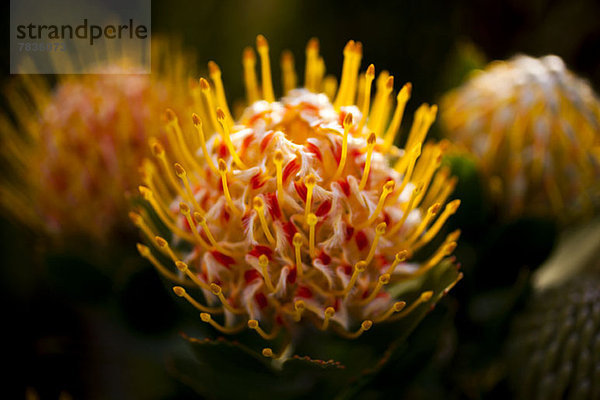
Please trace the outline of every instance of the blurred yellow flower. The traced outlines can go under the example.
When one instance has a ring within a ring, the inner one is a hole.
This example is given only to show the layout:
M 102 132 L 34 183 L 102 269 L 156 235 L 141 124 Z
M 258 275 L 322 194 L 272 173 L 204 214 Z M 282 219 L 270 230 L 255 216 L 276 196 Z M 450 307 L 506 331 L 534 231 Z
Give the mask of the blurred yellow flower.
M 518 56 L 506 62 L 493 62 L 482 71 L 476 73 L 462 86 L 448 93 L 441 103 L 441 120 L 447 136 L 461 149 L 474 155 L 490 185 L 491 193 L 496 196 L 496 203 L 504 215 L 517 216 L 526 213 L 557 216 L 561 219 L 590 213 L 600 196 L 600 103 L 589 85 L 569 71 L 558 56 L 548 56 L 537 59 L 526 56 Z
M 417 110 L 405 151 L 393 146 L 411 90 L 410 83 L 403 86 L 393 103 L 394 78 L 383 70 L 375 81 L 375 68 L 371 65 L 359 76 L 363 45 L 350 40 L 344 50 L 343 70 L 338 90 L 335 78 L 327 77 L 315 38 L 307 46 L 304 88 L 297 88 L 292 55 L 284 51 L 281 61 L 284 97 L 276 101 L 272 85 L 269 48 L 265 37 L 257 36 L 261 83 L 256 75 L 256 53 L 249 47 L 242 53 L 248 106 L 237 120 L 232 119 L 225 96 L 219 67 L 213 62 L 208 63 L 212 84 L 203 77 L 192 91 L 196 113 L 179 115 L 167 109 L 167 138 L 150 140 L 155 158 L 144 163 L 144 180 L 139 189 L 149 208 L 131 212 L 131 217 L 155 249 L 139 244 L 138 251 L 176 284 L 173 291 L 201 312 L 201 319 L 223 333 L 233 334 L 249 327 L 265 339 L 275 339 L 282 332 L 292 333 L 302 324 L 313 324 L 317 329 L 334 331 L 343 337 L 356 338 L 376 324 L 401 318 L 432 297 L 433 292 L 425 291 L 409 305 L 387 289 L 400 281 L 417 281 L 453 252 L 460 232 L 453 232 L 418 261 L 412 256 L 435 238 L 448 218 L 459 208 L 458 199 L 445 204 L 456 183 L 447 169 L 439 169 L 445 144 L 422 144 L 436 116 L 436 106 L 423 105 Z M 179 124 L 191 120 L 196 128 L 191 132 Z M 262 352 L 266 357 L 276 357 L 269 347 Z M 371 85 L 375 82 L 376 91 L 371 105 Z M 174 263 L 178 270 L 173 273 L 166 263 Z M 194 295 L 184 287 L 198 289 Z
M 9 166 L 0 186 L 0 204 L 5 211 L 31 227 L 61 237 L 68 234 L 80 234 L 97 239 L 106 239 L 109 233 L 118 227 L 126 227 L 128 204 L 124 192 L 136 189 L 138 166 L 149 151 L 147 145 L 148 137 L 157 137 L 164 133 L 160 118 L 167 105 L 183 111 L 189 102 L 187 75 L 192 61 L 165 39 L 153 39 L 153 74 L 141 74 L 139 65 L 134 61 L 115 55 L 112 61 L 84 75 L 59 75 L 55 87 L 51 88 L 48 80 L 38 75 L 21 75 L 15 78 L 5 95 L 11 115 L 0 115 L 0 128 L 3 140 L 2 157 Z

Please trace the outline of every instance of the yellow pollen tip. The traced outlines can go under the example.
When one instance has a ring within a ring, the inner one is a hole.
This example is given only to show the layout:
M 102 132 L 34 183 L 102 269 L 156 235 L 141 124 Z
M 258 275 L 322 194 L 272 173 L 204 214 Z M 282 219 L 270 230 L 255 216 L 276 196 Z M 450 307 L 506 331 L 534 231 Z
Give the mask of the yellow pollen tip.
M 345 117 L 343 123 L 344 128 L 349 127 L 352 125 L 353 121 L 353 117 L 351 113 L 347 113 Z
M 179 207 L 182 214 L 187 215 L 185 214 L 190 214 L 190 209 L 188 205 L 186 203 L 180 202 Z
M 168 244 L 168 243 L 164 238 L 157 236 L 155 238 L 156 243 L 159 247 L 163 248 L 169 245 Z
M 201 320 L 204 322 L 210 322 L 211 320 L 212 319 L 210 314 L 206 313 L 200 313 Z
M 314 226 L 318 222 L 318 218 L 314 213 L 310 213 L 308 216 L 307 221 L 308 225 Z
M 355 264 L 355 270 L 360 273 L 361 272 L 365 271 L 366 267 L 367 267 L 367 263 L 364 261 L 360 261 Z
M 402 311 L 405 307 L 406 306 L 406 302 L 402 301 L 398 301 L 400 302 L 395 302 L 392 307 L 394 312 L 398 312 Z
M 254 330 L 258 328 L 259 324 L 257 320 L 252 319 L 248 321 L 248 328 L 252 329 Z
M 174 166 L 175 171 L 177 176 L 181 178 L 186 176 L 187 175 L 185 170 L 179 163 L 175 163 Z
M 305 304 L 303 300 L 298 300 L 294 303 L 294 307 L 296 311 L 303 311 L 305 308 Z
M 277 150 L 274 152 L 273 159 L 275 163 L 283 163 L 284 159 L 284 158 L 283 154 L 281 150 Z
M 222 293 L 222 288 L 218 285 L 214 283 L 211 283 L 210 285 L 210 289 L 213 294 L 218 296 L 218 295 Z
M 366 71 L 366 77 L 369 79 L 374 79 L 375 75 L 375 68 L 373 64 L 370 64 Z
M 167 120 L 167 121 L 172 122 L 176 121 L 177 119 L 176 115 L 172 109 L 168 108 L 165 111 L 165 116 Z
M 263 35 L 259 34 L 256 39 L 256 45 L 258 49 L 266 47 L 268 50 L 268 43 L 266 39 Z
M 150 250 L 149 247 L 139 243 L 137 243 L 136 246 L 139 253 L 144 257 L 148 256 L 150 254 Z
M 305 179 L 305 185 L 308 187 L 314 187 L 316 184 L 316 179 L 314 175 L 310 174 Z
M 223 122 L 225 119 L 225 114 L 222 108 L 218 107 L 216 111 L 217 118 L 220 123 L 224 123 Z
M 199 80 L 200 84 L 200 87 L 202 91 L 206 91 L 210 90 L 210 85 L 208 81 L 204 78 L 200 78 Z
M 387 225 L 385 222 L 381 222 L 383 223 L 378 224 L 376 228 L 376 234 L 379 235 L 384 235 L 386 231 Z
M 259 266 L 263 267 L 267 267 L 269 261 L 267 256 L 263 254 L 259 256 Z
M 362 322 L 361 327 L 363 331 L 367 331 L 368 330 L 372 327 L 373 323 L 371 320 L 366 320 Z
M 164 147 L 158 142 L 154 142 L 151 147 L 152 149 L 153 154 L 158 157 L 164 155 Z
M 202 122 L 198 115 L 196 113 L 192 113 L 192 120 L 193 124 L 197 126 L 202 124 Z
M 378 280 L 379 280 L 379 284 L 380 283 L 383 285 L 387 285 L 390 281 L 391 277 L 390 274 L 386 274 L 388 273 L 381 275 Z
M 324 312 L 325 316 L 328 318 L 332 318 L 335 314 L 335 309 L 332 307 L 327 307 Z
M 408 256 L 408 252 L 407 250 L 403 250 L 395 254 L 395 260 L 398 262 L 402 262 L 406 260 Z
M 433 295 L 433 291 L 425 291 L 427 292 L 423 292 L 420 296 L 420 300 L 424 302 L 429 300 L 431 299 Z
M 261 197 L 257 196 L 253 198 L 253 207 L 258 211 L 263 209 L 264 205 L 264 203 Z
M 384 191 L 390 193 L 394 191 L 395 186 L 395 182 L 392 180 L 388 181 L 387 181 L 384 186 Z
M 373 132 L 371 132 L 368 137 L 367 140 L 367 144 L 370 145 L 374 145 L 376 142 L 377 137 L 375 133 Z
M 139 214 L 132 211 L 128 213 L 130 220 L 136 225 L 140 224 L 143 220 L 143 218 Z
M 386 88 L 391 91 L 393 89 L 394 83 L 394 78 L 393 76 L 389 76 L 386 82 Z
M 271 358 L 275 355 L 274 354 L 271 348 L 265 348 L 262 350 L 262 354 L 264 357 Z
M 185 296 L 186 292 L 184 288 L 180 286 L 177 286 L 173 287 L 173 289 L 174 293 L 179 297 L 181 297 Z
M 222 174 L 227 172 L 227 164 L 224 159 L 220 158 L 218 161 L 218 168 L 220 173 L 222 173 Z
M 296 247 L 300 247 L 302 244 L 303 242 L 302 235 L 298 232 L 294 234 L 293 239 L 293 245 Z
M 178 261 L 175 263 L 178 270 L 182 272 L 184 272 L 188 270 L 188 265 L 185 263 L 181 261 Z
M 219 67 L 214 61 L 210 60 L 208 63 L 209 74 L 211 75 L 220 74 L 221 72 L 220 68 Z

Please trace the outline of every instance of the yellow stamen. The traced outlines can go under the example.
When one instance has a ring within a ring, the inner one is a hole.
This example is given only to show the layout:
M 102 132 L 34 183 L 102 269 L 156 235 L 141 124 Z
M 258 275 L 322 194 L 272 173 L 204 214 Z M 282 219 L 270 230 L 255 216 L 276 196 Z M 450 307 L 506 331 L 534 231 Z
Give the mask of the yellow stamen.
M 269 229 L 264 213 L 264 200 L 258 196 L 253 199 L 253 206 L 257 213 L 259 217 L 260 223 L 263 231 L 267 239 L 271 244 L 275 244 L 276 240 L 272 235 Z
M 197 131 L 204 157 L 209 167 L 213 172 L 213 173 L 218 174 L 218 171 L 207 148 L 204 134 L 203 129 L 202 122 L 197 114 L 193 113 L 192 116 L 193 123 Z
M 318 88 L 316 86 L 315 77 L 317 73 L 317 68 L 319 48 L 319 42 L 317 38 L 311 38 L 308 43 L 306 49 L 305 81 L 304 85 L 307 90 L 314 92 L 318 91 Z
M 369 330 L 372 326 L 373 325 L 373 321 L 369 320 L 364 320 L 361 324 L 360 328 L 355 332 L 348 332 L 346 331 L 341 329 L 337 329 L 338 334 L 347 339 L 355 339 L 361 336 L 364 332 Z
M 180 211 L 184 216 L 189 225 L 193 235 L 195 239 L 199 244 L 207 249 L 211 249 L 211 246 L 202 238 L 198 232 L 195 222 L 192 217 L 190 209 L 188 205 L 184 203 L 180 203 Z
M 148 260 L 159 272 L 161 274 L 171 281 L 183 284 L 183 280 L 178 276 L 170 271 L 160 261 L 155 258 L 148 247 L 142 244 L 138 243 L 137 245 L 137 249 L 140 255 Z
M 296 232 L 293 237 L 293 244 L 295 251 L 295 259 L 297 272 L 299 277 L 302 278 L 303 276 L 303 270 L 301 256 L 302 237 L 300 233 Z
M 243 59 L 244 79 L 246 91 L 247 100 L 249 104 L 252 104 L 260 99 L 260 95 L 259 93 L 256 72 L 255 67 L 256 61 L 256 57 L 254 51 L 251 47 L 246 47 L 243 52 Z
M 406 305 L 406 302 L 402 301 L 398 301 L 400 302 L 395 302 L 390 308 L 381 315 L 380 316 L 373 319 L 374 323 L 379 323 L 384 321 L 388 319 L 389 317 L 395 313 L 402 311 Z
M 411 277 L 420 276 L 434 267 L 439 264 L 440 261 L 445 257 L 449 255 L 454 251 L 457 246 L 457 242 L 449 242 L 451 243 L 446 243 L 441 246 L 436 252 L 421 268 L 411 275 Z
M 273 156 L 273 161 L 276 167 L 277 194 L 277 199 L 280 207 L 283 207 L 284 192 L 283 185 L 283 179 L 282 174 L 284 157 L 282 151 L 278 149 L 275 152 Z
M 386 272 L 386 274 L 393 274 L 395 269 L 399 264 L 407 259 L 409 254 L 407 250 L 403 250 L 397 253 L 396 254 L 393 263 L 389 266 Z
M 261 61 L 262 86 L 263 98 L 268 102 L 274 102 L 275 100 L 272 83 L 270 64 L 269 55 L 269 47 L 267 41 L 263 35 L 258 35 L 256 40 L 256 44 L 257 48 Z
M 208 323 L 216 329 L 225 334 L 235 334 L 241 332 L 246 327 L 246 323 L 244 322 L 237 326 L 231 327 L 226 327 L 221 325 L 214 321 L 209 313 L 201 313 L 200 316 L 203 322 Z
M 365 261 L 368 266 L 371 262 L 375 254 L 377 248 L 378 242 L 381 236 L 384 235 L 387 227 L 387 224 L 384 222 L 380 222 L 382 223 L 378 224 L 375 230 L 375 236 L 370 248 L 368 255 Z
M 447 295 L 458 282 L 463 279 L 464 275 L 462 272 L 460 272 L 455 280 L 445 288 L 442 295 Z
M 374 132 L 371 132 L 367 140 L 367 152 L 363 174 L 361 180 L 359 184 L 359 190 L 364 190 L 367 182 L 370 170 L 372 155 L 376 142 L 376 136 Z
M 305 208 L 305 219 L 307 219 L 311 211 L 312 199 L 313 190 L 316 184 L 316 178 L 311 174 L 307 176 L 306 177 L 304 181 L 307 190 Z
M 337 295 L 347 296 L 351 290 L 354 286 L 357 280 L 360 273 L 364 272 L 367 266 L 366 262 L 364 261 L 360 261 L 355 264 L 354 268 L 353 273 L 350 280 L 344 289 L 340 292 L 333 292 Z
M 329 320 L 335 315 L 335 309 L 332 307 L 327 307 L 324 312 L 323 322 L 320 328 L 319 329 L 324 331 L 328 329 L 329 324 Z
M 243 169 L 247 169 L 246 165 L 241 161 L 231 140 L 230 134 L 230 130 L 225 120 L 225 113 L 221 108 L 217 108 L 216 113 L 218 121 L 222 128 L 222 137 L 227 147 L 230 154 L 231 154 L 232 158 L 239 168 Z
M 369 128 L 375 132 L 379 137 L 383 137 L 384 134 L 383 129 L 384 124 L 386 120 L 387 113 L 390 102 L 390 96 L 393 90 L 394 80 L 394 76 L 389 76 L 386 81 L 382 89 L 382 93 L 380 96 L 380 104 L 375 108 L 371 114 L 369 121 Z
M 358 302 L 357 305 L 365 305 L 373 301 L 382 288 L 382 287 L 386 285 L 390 282 L 391 276 L 388 274 L 384 274 L 380 276 L 379 277 L 377 283 L 375 287 L 368 297 Z
M 412 86 L 410 83 L 406 83 L 399 92 L 397 96 L 397 104 L 390 125 L 389 125 L 384 137 L 384 148 L 389 149 L 394 142 L 396 136 L 401 125 L 402 120 L 406 104 L 410 97 L 411 93 Z
M 367 221 L 359 226 L 361 229 L 372 224 L 376 220 L 383 209 L 386 199 L 394 190 L 395 186 L 395 182 L 392 180 L 390 180 L 385 183 L 376 208 L 371 215 Z
M 139 214 L 135 212 L 131 211 L 133 212 L 129 212 L 129 216 L 130 220 L 134 223 L 134 225 L 140 229 L 148 239 L 152 240 L 155 236 L 155 234 L 153 233 L 145 222 L 143 217 Z
M 315 246 L 315 227 L 317 223 L 318 219 L 316 215 L 313 213 L 309 213 L 307 219 L 307 223 L 309 226 L 309 253 L 311 257 L 315 257 L 316 253 Z
M 282 53 L 281 59 L 282 79 L 282 83 L 284 94 L 286 94 L 297 87 L 297 78 L 294 66 L 294 59 L 293 54 L 287 50 Z
M 227 177 L 227 164 L 223 159 L 219 159 L 218 162 L 219 172 L 225 197 L 230 210 L 237 215 L 241 214 L 240 210 L 234 204 L 229 191 Z
M 362 115 L 357 129 L 358 134 L 361 134 L 363 128 L 366 122 L 370 107 L 372 83 L 375 77 L 375 68 L 372 63 L 367 69 L 365 76 L 365 82 L 363 98 L 363 102 L 361 110 Z
M 233 126 L 233 119 L 228 106 L 227 102 L 224 88 L 221 75 L 221 71 L 218 65 L 214 61 L 209 61 L 208 66 L 210 78 L 211 78 L 215 87 L 216 97 L 218 106 L 223 109 L 227 117 L 228 125 Z
M 416 187 L 414 188 L 412 192 L 408 203 L 406 207 L 400 220 L 388 231 L 386 236 L 389 237 L 397 233 L 403 226 L 412 210 L 413 210 L 415 205 L 416 199 L 419 195 L 419 194 L 423 189 L 423 184 L 421 183 Z
M 196 199 L 192 190 L 185 169 L 178 163 L 174 164 L 175 173 L 180 179 L 183 183 L 186 190 L 186 194 L 185 198 L 188 202 L 192 203 L 195 209 L 204 214 L 205 212 L 196 200 Z
M 178 152 L 182 158 L 191 168 L 198 171 L 202 174 L 204 171 L 196 161 L 194 155 L 190 152 L 189 145 L 186 141 L 183 134 L 182 130 L 177 117 L 173 110 L 167 109 L 165 114 L 167 119 L 170 123 L 166 127 L 174 133 L 176 138 L 176 144 L 172 140 L 171 143 L 173 144 L 174 150 L 179 150 Z
M 214 283 L 210 283 L 210 289 L 213 294 L 214 295 L 218 297 L 222 304 L 227 310 L 235 314 L 244 314 L 246 311 L 243 309 L 233 307 L 225 297 L 220 286 Z
M 323 91 L 332 102 L 337 89 L 337 81 L 335 77 L 333 76 L 326 76 L 324 80 L 323 81 Z
M 268 334 L 259 326 L 259 322 L 256 320 L 252 319 L 250 320 L 249 320 L 247 324 L 249 329 L 251 329 L 257 332 L 263 339 L 268 340 L 272 340 L 276 338 L 280 330 L 280 326 L 278 325 L 274 328 L 272 332 Z
M 405 239 L 404 246 L 408 248 L 412 246 L 412 245 L 419 237 L 423 232 L 429 223 L 438 212 L 441 206 L 439 203 L 437 203 L 429 207 L 425 216 L 418 225 L 409 236 Z
M 362 57 L 362 43 L 357 41 L 350 51 L 349 67 L 348 70 L 349 74 L 347 84 L 344 91 L 340 105 L 341 106 L 351 105 L 355 103 L 356 89 L 357 82 L 358 78 L 358 74 Z
M 203 305 L 198 302 L 188 294 L 184 288 L 180 286 L 176 286 L 172 288 L 174 292 L 178 297 L 181 297 L 188 301 L 191 305 L 200 311 L 210 313 L 217 314 L 223 312 L 221 308 L 209 307 Z
M 335 180 L 339 179 L 342 174 L 343 170 L 345 166 L 347 156 L 348 134 L 353 122 L 353 118 L 351 113 L 348 113 L 344 119 L 343 124 L 344 129 L 342 147 L 340 162 L 339 161 L 338 167 L 332 179 Z
M 425 302 L 429 301 L 433 295 L 433 291 L 428 291 L 421 293 L 418 299 L 413 302 L 410 306 L 399 313 L 388 319 L 391 321 L 395 321 L 405 317 L 409 314 L 420 305 Z
M 263 254 L 259 256 L 259 267 L 261 268 L 262 276 L 263 274 L 263 279 L 267 288 L 271 293 L 275 292 L 275 289 L 271 281 L 270 276 L 268 270 L 269 261 L 267 256 Z
M 337 111 L 343 104 L 345 94 L 348 90 L 349 81 L 352 67 L 352 60 L 355 46 L 355 42 L 351 39 L 345 46 L 343 51 L 344 59 L 342 69 L 342 73 L 339 87 L 337 95 L 333 105 Z
M 212 246 L 216 248 L 220 252 L 227 255 L 232 255 L 232 253 L 222 248 L 218 243 L 212 234 L 210 230 L 205 217 L 198 212 L 194 212 L 193 217 L 196 222 L 199 223 L 205 233 L 205 234 Z
M 395 167 L 396 170 L 401 174 L 403 174 L 402 183 L 397 194 L 400 195 L 406 186 L 411 180 L 415 165 L 416 161 L 419 157 L 421 153 L 421 144 L 419 143 L 410 150 L 409 154 L 401 159 Z
M 160 160 L 161 167 L 163 168 L 164 175 L 166 175 L 167 179 L 171 186 L 180 196 L 184 197 L 185 195 L 180 186 L 176 181 L 172 174 L 172 171 L 166 158 L 164 147 L 156 140 L 151 140 L 151 148 L 154 156 Z
M 434 223 L 422 237 L 416 244 L 415 242 L 415 247 L 419 248 L 421 247 L 430 241 L 435 237 L 449 217 L 455 213 L 459 207 L 461 202 L 459 199 L 457 199 L 447 204 L 444 210 Z
M 210 85 L 205 78 L 200 78 L 200 87 L 203 101 L 204 101 L 210 124 L 215 131 L 219 131 L 220 134 L 223 134 L 222 129 L 219 129 L 220 126 L 218 122 L 215 114 L 216 108 L 213 102 L 213 97 Z
M 153 209 L 156 213 L 161 221 L 166 225 L 168 229 L 178 236 L 190 242 L 194 240 L 192 235 L 180 228 L 174 224 L 172 218 L 164 212 L 162 208 L 156 201 L 151 190 L 144 186 L 139 186 L 138 188 L 140 193 L 145 200 L 149 202 Z
M 170 247 L 168 242 L 163 238 L 159 236 L 155 236 L 155 242 L 159 249 L 169 256 L 175 264 L 179 260 Z
M 197 277 L 195 273 L 190 270 L 187 264 L 181 261 L 179 261 L 175 263 L 175 264 L 178 270 L 185 274 L 191 280 L 199 287 L 205 290 L 210 291 L 210 289 L 209 285 L 202 281 Z
M 294 314 L 294 320 L 295 322 L 299 322 L 305 309 L 305 304 L 303 300 L 297 300 L 294 304 L 295 313 Z

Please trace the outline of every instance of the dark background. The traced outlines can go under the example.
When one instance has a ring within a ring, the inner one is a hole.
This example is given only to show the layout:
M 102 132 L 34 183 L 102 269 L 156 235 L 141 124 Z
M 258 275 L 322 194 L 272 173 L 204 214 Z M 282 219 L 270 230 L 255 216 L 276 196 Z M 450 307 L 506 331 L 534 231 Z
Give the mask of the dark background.
M 241 53 L 244 46 L 253 45 L 257 34 L 261 33 L 269 39 L 276 90 L 279 86 L 279 56 L 283 49 L 290 49 L 295 55 L 298 72 L 302 76 L 305 45 L 310 37 L 319 37 L 328 73 L 340 76 L 343 45 L 350 39 L 361 40 L 364 49 L 363 68 L 373 62 L 378 70 L 387 69 L 395 76 L 397 88 L 406 81 L 413 82 L 413 98 L 409 104 L 409 112 L 423 102 L 434 102 L 460 78 L 454 72 L 457 43 L 472 42 L 488 60 L 507 58 L 518 53 L 540 56 L 552 53 L 561 56 L 572 70 L 590 81 L 597 92 L 600 87 L 600 2 L 591 0 L 437 1 L 433 0 L 381 2 L 374 1 L 258 0 L 239 1 L 207 0 L 195 2 L 176 0 L 162 1 L 154 0 L 152 6 L 152 33 L 176 34 L 196 53 L 201 73 L 209 60 L 215 60 L 222 68 L 229 101 L 243 97 Z M 148 399 L 193 397 L 189 390 L 163 375 L 163 356 L 170 348 L 184 317 L 152 270 L 139 261 L 132 246 L 126 246 L 133 273 L 116 282 L 92 266 L 81 266 L 81 258 L 42 260 L 36 232 L 26 231 L 5 219 L 0 219 L 0 298 L 2 317 L 2 360 L 9 371 L 9 383 L 2 391 L 10 398 L 22 398 L 26 387 L 35 388 L 43 398 L 55 399 L 63 389 L 77 398 L 115 398 Z M 2 86 L 9 80 L 8 5 L 5 1 L 1 18 L 5 45 L 0 48 L 0 69 Z M 81 274 L 84 284 L 73 293 L 69 281 L 48 279 L 53 266 L 70 264 Z

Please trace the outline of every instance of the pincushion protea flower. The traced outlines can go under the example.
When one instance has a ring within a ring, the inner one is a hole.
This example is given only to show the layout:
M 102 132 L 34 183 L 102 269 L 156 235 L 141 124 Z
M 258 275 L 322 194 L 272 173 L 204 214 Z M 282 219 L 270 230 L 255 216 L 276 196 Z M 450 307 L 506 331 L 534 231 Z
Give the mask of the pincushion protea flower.
M 248 47 L 243 54 L 244 76 L 249 105 L 235 122 L 226 103 L 220 69 L 212 61 L 209 66 L 212 85 L 202 77 L 193 92 L 196 113 L 180 118 L 192 120 L 196 133 L 195 142 L 185 140 L 179 117 L 171 109 L 166 112 L 170 134 L 165 142 L 151 140 L 154 162 L 145 162 L 144 184 L 138 188 L 152 210 L 132 212 L 130 217 L 152 243 L 155 251 L 139 243 L 139 252 L 175 283 L 174 292 L 200 311 L 200 319 L 224 334 L 235 334 L 249 328 L 266 340 L 281 339 L 283 352 L 274 352 L 270 346 L 263 349 L 263 356 L 277 358 L 289 356 L 291 347 L 286 345 L 298 339 L 302 327 L 312 326 L 319 331 L 332 331 L 346 338 L 357 338 L 375 324 L 400 319 L 444 294 L 424 289 L 407 303 L 388 289 L 400 282 L 412 281 L 418 288 L 422 278 L 453 252 L 459 232 L 453 232 L 419 259 L 414 254 L 432 241 L 459 205 L 459 200 L 446 202 L 455 184 L 447 169 L 438 170 L 445 144 L 422 144 L 428 129 L 435 119 L 436 106 L 423 105 L 417 110 L 404 152 L 393 145 L 411 89 L 408 83 L 399 91 L 392 111 L 393 77 L 383 71 L 376 81 L 376 93 L 371 107 L 371 87 L 376 75 L 373 64 L 358 78 L 363 46 L 351 40 L 345 48 L 342 77 L 337 92 L 335 79 L 323 76 L 325 71 L 316 39 L 308 43 L 304 89 L 294 89 L 296 80 L 291 53 L 285 52 L 282 58 L 284 97 L 276 102 L 273 91 L 267 40 L 259 35 L 257 39 L 262 84 L 257 84 L 255 51 Z M 166 228 L 167 235 L 158 235 L 161 228 Z M 177 266 L 174 272 L 167 263 Z
M 446 95 L 441 104 L 443 125 L 449 138 L 461 148 L 474 155 L 488 180 L 499 205 L 506 215 L 516 216 L 524 212 L 562 217 L 590 212 L 600 193 L 600 103 L 588 84 L 571 73 L 558 56 L 548 56 L 537 59 L 525 56 L 518 56 L 506 62 L 493 62 L 483 71 L 474 75 L 467 83 Z
M 135 61 L 115 56 L 107 65 L 97 67 L 91 74 L 59 76 L 55 89 L 51 89 L 47 80 L 35 75 L 21 75 L 15 78 L 5 96 L 13 116 L 2 115 L 0 121 L 3 143 L 2 155 L 11 170 L 3 179 L 0 188 L 2 207 L 12 216 L 39 231 L 45 230 L 59 238 L 67 234 L 81 234 L 97 239 L 106 239 L 108 233 L 119 227 L 127 227 L 127 210 L 130 206 L 124 196 L 125 191 L 135 190 L 137 185 L 137 168 L 148 152 L 147 138 L 163 135 L 161 116 L 167 104 L 184 111 L 188 101 L 188 82 L 184 79 L 191 65 L 189 58 L 165 40 L 156 38 L 153 42 L 153 74 L 139 74 L 140 68 Z

